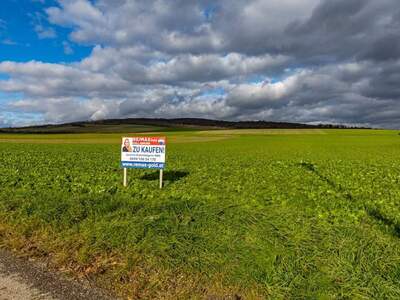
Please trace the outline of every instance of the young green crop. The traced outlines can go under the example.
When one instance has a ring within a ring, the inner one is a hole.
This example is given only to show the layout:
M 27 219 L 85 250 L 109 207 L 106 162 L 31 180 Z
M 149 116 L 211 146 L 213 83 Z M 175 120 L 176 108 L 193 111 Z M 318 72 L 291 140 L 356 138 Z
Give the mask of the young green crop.
M 164 173 L 165 186 L 161 191 L 157 187 L 157 172 L 149 170 L 129 170 L 129 187 L 122 188 L 122 172 L 119 166 L 119 144 L 40 144 L 0 143 L 0 208 L 2 243 L 36 255 L 51 255 L 57 263 L 96 278 L 118 292 L 136 298 L 187 298 L 240 295 L 249 298 L 271 297 L 275 298 L 400 298 L 400 139 L 396 132 L 383 131 L 286 131 L 275 135 L 273 131 L 252 131 L 244 132 L 168 133 L 167 168 Z

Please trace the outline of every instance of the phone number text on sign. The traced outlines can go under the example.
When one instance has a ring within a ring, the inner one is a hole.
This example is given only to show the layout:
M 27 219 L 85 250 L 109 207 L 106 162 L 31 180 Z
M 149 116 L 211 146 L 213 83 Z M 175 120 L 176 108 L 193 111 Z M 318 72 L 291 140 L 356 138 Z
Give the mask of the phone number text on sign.
M 121 167 L 126 168 L 134 168 L 157 169 L 165 169 L 166 141 L 165 137 L 122 137 L 121 154 Z

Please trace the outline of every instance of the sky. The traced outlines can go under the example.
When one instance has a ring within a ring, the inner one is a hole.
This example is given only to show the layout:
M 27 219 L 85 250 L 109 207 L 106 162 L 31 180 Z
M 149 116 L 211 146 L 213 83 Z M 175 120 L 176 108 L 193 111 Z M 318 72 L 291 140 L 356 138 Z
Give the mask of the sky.
M 229 120 L 257 120 L 295 122 L 314 124 L 327 123 L 386 128 L 400 128 L 400 6 L 397 0 L 148 0 L 1 0 L 0 5 L 0 127 L 114 118 L 140 117 L 163 118 L 195 117 Z

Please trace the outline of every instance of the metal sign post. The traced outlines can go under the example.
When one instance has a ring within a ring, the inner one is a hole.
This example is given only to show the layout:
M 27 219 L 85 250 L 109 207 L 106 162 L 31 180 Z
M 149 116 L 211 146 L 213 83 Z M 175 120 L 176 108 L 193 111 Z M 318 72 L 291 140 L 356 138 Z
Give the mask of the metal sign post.
M 163 184 L 163 169 L 160 169 L 159 184 L 160 190 L 162 188 Z
M 126 187 L 127 185 L 127 168 L 123 168 L 123 186 Z

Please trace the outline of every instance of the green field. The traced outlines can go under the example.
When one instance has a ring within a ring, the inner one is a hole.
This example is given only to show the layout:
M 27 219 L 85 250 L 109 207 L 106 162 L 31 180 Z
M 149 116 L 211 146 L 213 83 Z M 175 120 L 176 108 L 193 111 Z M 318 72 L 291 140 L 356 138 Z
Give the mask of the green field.
M 50 260 L 58 267 L 77 276 L 85 276 L 126 297 L 146 299 L 162 298 L 259 299 L 400 299 L 400 136 L 397 131 L 364 130 L 222 130 L 195 132 L 168 132 L 167 163 L 164 189 L 158 190 L 158 173 L 150 170 L 129 170 L 129 187 L 122 188 L 122 171 L 119 166 L 121 134 L 30 135 L 0 134 L 0 227 L 1 245 L 23 254 Z

